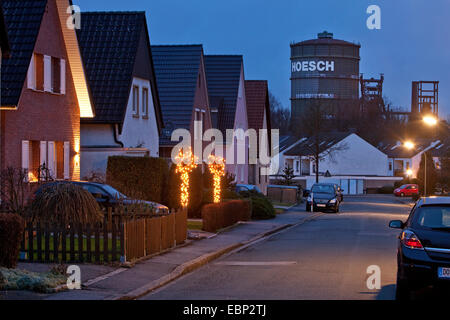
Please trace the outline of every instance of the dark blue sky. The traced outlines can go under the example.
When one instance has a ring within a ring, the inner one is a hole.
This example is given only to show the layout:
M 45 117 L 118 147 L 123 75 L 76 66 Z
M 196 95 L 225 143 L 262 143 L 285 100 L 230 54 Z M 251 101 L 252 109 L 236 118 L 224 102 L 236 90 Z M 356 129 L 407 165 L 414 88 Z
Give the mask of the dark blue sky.
M 267 79 L 271 90 L 282 102 L 285 107 L 290 107 L 289 97 L 290 93 L 290 49 L 289 44 L 293 41 L 300 41 L 317 37 L 318 32 L 325 30 L 333 32 L 335 38 L 361 43 L 361 61 L 360 70 L 367 77 L 378 77 L 381 72 L 385 74 L 384 94 L 397 106 L 409 109 L 411 97 L 411 80 L 440 80 L 440 112 L 442 117 L 450 114 L 450 31 L 450 0 L 347 0 L 343 1 L 329 0 L 219 0 L 74 0 L 74 4 L 78 4 L 82 11 L 121 11 L 125 10 L 146 11 L 152 44 L 204 44 L 205 54 L 244 54 L 246 79 Z M 367 15 L 366 10 L 371 3 L 381 6 L 382 20 L 382 30 L 369 30 L 366 26 Z

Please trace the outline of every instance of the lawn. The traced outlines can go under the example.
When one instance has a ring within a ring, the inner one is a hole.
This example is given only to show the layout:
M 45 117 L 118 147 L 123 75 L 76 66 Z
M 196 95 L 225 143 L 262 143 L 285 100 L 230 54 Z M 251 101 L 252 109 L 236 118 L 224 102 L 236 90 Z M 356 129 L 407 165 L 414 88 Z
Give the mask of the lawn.
M 188 220 L 187 225 L 188 230 L 202 230 L 203 226 L 203 221 L 201 220 Z

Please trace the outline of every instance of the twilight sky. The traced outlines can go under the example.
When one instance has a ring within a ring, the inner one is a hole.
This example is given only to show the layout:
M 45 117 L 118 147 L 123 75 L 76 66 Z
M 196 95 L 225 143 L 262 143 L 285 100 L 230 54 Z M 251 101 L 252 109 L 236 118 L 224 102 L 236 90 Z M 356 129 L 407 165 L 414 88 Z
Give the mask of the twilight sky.
M 367 77 L 378 77 L 381 72 L 385 74 L 384 94 L 397 106 L 409 109 L 411 97 L 411 80 L 440 80 L 440 115 L 445 117 L 450 114 L 450 0 L 347 0 L 343 1 L 327 0 L 158 0 L 72 0 L 84 11 L 146 11 L 152 44 L 204 44 L 205 54 L 244 54 L 246 79 L 265 79 L 269 81 L 270 90 L 280 99 L 285 107 L 290 107 L 290 48 L 289 43 L 315 38 L 318 32 L 326 30 L 333 33 L 335 38 L 360 43 L 362 47 L 360 70 Z M 369 30 L 366 25 L 366 21 L 369 16 L 366 12 L 367 7 L 372 4 L 380 5 L 381 11 L 381 30 Z

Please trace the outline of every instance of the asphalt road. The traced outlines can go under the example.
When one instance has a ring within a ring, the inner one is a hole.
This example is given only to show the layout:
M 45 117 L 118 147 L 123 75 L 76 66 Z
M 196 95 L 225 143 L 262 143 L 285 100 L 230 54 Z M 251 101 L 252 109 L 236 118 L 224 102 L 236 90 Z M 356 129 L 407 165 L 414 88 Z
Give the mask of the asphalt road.
M 340 214 L 325 214 L 312 221 L 277 234 L 244 250 L 224 257 L 142 298 L 145 299 L 191 299 L 195 300 L 212 299 L 281 299 L 285 300 L 296 299 L 356 299 L 361 300 L 384 299 L 394 299 L 395 294 L 397 237 L 400 232 L 388 228 L 389 221 L 395 219 L 406 220 L 410 207 L 389 196 L 367 196 L 352 198 L 348 197 L 342 205 Z M 381 289 L 370 289 L 367 285 L 368 274 L 366 269 L 370 266 L 379 266 L 381 273 Z M 302 206 L 294 210 L 304 210 Z

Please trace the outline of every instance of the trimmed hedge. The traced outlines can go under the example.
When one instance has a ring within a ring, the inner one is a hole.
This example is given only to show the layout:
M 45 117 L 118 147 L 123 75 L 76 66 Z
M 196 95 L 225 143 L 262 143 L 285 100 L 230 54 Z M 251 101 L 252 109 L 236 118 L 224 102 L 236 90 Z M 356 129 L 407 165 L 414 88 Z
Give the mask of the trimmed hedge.
M 13 214 L 0 214 L 0 266 L 8 268 L 16 268 L 20 249 L 20 244 L 22 240 L 24 230 L 24 226 L 25 222 L 19 215 Z
M 250 220 L 251 216 L 251 205 L 249 201 L 241 200 L 234 200 L 215 204 L 208 204 L 203 206 L 202 211 L 203 226 L 203 230 L 209 232 L 215 232 L 219 229 L 232 225 L 239 221 L 246 221 Z
M 168 166 L 166 161 L 162 158 L 140 157 L 110 156 L 108 160 L 106 179 L 107 184 L 112 186 L 128 196 L 135 199 L 150 201 L 161 203 L 164 198 L 164 189 L 165 191 L 168 175 Z

